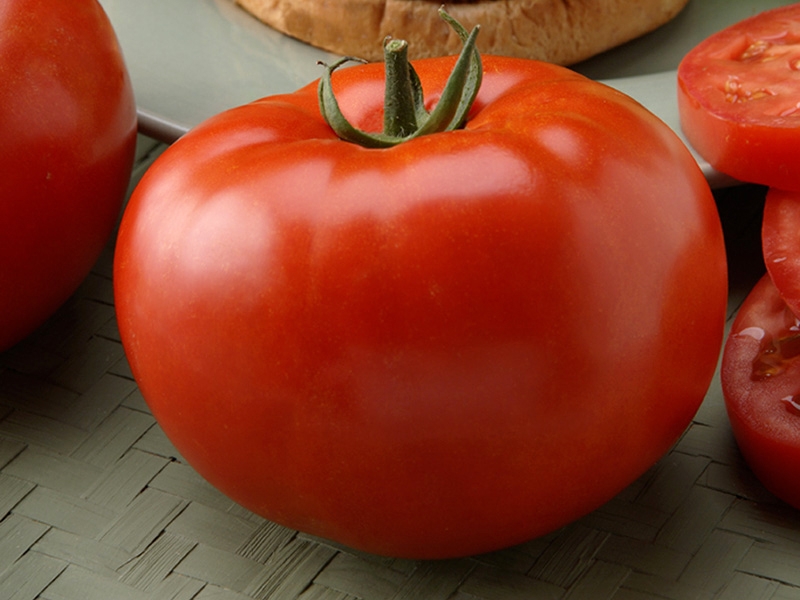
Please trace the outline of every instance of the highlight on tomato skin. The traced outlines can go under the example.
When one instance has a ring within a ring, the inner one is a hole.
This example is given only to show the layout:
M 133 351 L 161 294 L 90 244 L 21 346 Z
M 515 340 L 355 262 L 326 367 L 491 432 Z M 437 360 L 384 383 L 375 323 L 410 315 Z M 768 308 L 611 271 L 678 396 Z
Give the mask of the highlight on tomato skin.
M 723 352 L 721 380 L 726 407 L 734 436 L 747 464 L 766 489 L 786 503 L 800 510 L 800 321 L 787 307 L 767 273 L 753 289 L 744 302 L 734 322 Z
M 773 186 L 782 189 L 800 190 L 800 163 L 797 159 L 797 150 L 800 145 L 800 2 L 764 12 L 735 24 L 709 37 L 686 54 L 678 68 L 678 105 L 682 130 L 692 147 L 717 170 L 741 181 Z

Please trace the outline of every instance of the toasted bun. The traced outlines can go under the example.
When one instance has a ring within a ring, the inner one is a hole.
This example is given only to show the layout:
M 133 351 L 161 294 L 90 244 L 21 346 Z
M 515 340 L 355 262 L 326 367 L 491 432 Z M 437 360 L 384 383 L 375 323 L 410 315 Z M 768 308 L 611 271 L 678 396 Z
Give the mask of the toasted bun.
M 446 3 L 447 12 L 469 29 L 480 23 L 479 50 L 484 53 L 537 59 L 564 65 L 573 64 L 651 31 L 676 16 L 689 0 L 452 0 Z M 409 55 L 413 58 L 454 54 L 460 51 L 461 41 L 437 15 L 441 0 L 235 0 L 246 10 L 275 29 L 310 44 L 337 54 L 379 61 L 383 56 L 383 40 L 388 36 L 409 41 Z

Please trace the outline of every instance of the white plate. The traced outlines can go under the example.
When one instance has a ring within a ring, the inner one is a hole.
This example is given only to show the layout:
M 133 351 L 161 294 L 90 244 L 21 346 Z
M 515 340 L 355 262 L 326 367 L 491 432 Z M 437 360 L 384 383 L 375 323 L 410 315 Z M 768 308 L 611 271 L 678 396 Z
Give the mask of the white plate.
M 316 62 L 335 60 L 334 56 L 285 36 L 267 27 L 236 6 L 232 0 L 99 0 L 114 26 L 123 49 L 136 93 L 141 132 L 170 143 L 195 125 L 218 112 L 268 95 L 293 91 L 319 77 L 322 69 Z M 677 18 L 657 31 L 574 67 L 588 76 L 605 82 L 636 98 L 680 134 L 675 96 L 675 70 L 680 59 L 690 48 L 713 32 L 762 10 L 792 3 L 786 0 L 692 0 Z M 717 173 L 698 157 L 698 161 L 713 188 L 729 184 L 731 180 Z

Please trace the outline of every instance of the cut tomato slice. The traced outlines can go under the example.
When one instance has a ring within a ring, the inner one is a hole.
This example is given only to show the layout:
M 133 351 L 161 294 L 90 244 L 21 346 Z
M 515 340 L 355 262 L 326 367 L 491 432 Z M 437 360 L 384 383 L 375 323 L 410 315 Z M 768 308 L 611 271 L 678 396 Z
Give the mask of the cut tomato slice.
M 783 299 L 795 315 L 800 315 L 800 193 L 771 188 L 767 193 L 762 224 L 762 245 L 765 264 L 774 284 Z
M 769 276 L 765 275 L 748 295 L 734 322 L 723 352 L 721 380 L 727 410 L 734 436 L 747 463 L 764 486 L 775 495 L 792 506 L 800 509 L 800 321 L 787 307 Z
M 800 161 L 797 156 L 800 145 L 800 2 L 787 6 L 767 11 L 738 23 L 707 38 L 685 56 L 678 68 L 678 100 L 681 124 L 685 136 L 698 153 L 716 169 L 742 181 L 762 184 L 785 189 L 800 190 Z

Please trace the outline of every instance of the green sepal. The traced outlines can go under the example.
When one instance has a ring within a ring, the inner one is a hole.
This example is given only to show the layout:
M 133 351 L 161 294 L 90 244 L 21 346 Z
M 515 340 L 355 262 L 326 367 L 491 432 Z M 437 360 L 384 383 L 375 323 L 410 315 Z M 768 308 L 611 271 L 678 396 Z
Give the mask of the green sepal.
M 344 117 L 332 88 L 332 73 L 348 62 L 365 62 L 351 57 L 345 57 L 330 65 L 326 65 L 318 87 L 320 110 L 327 123 L 341 139 L 370 148 L 388 148 L 423 135 L 451 131 L 462 127 L 480 88 L 483 73 L 480 55 L 476 46 L 476 39 L 480 28 L 476 26 L 470 33 L 441 8 L 438 14 L 457 32 L 463 43 L 462 50 L 444 88 L 440 99 L 430 113 L 425 108 L 422 86 L 418 75 L 407 57 L 407 45 L 405 41 L 387 39 L 384 43 L 386 71 L 386 86 L 384 116 L 384 131 L 380 133 L 369 133 L 355 127 Z

